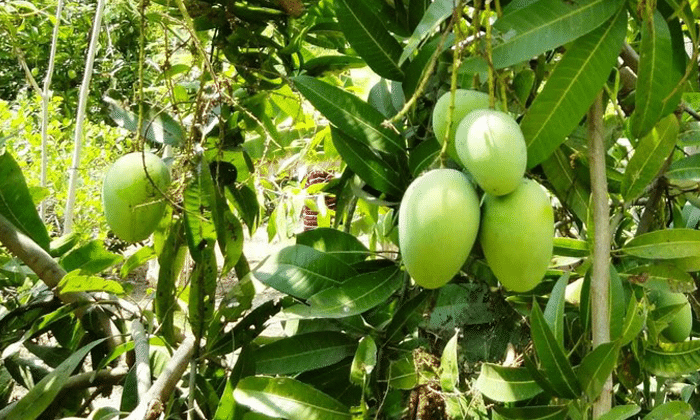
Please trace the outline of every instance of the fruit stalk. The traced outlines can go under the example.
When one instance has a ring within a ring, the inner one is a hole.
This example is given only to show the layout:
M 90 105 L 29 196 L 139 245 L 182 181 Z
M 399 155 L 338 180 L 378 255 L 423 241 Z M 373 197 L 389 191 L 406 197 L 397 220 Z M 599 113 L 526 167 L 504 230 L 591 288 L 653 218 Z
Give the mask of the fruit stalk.
M 603 136 L 603 115 L 602 94 L 598 94 L 587 115 L 591 188 L 593 207 L 594 241 L 592 260 L 591 295 L 592 344 L 594 348 L 602 344 L 610 341 L 609 285 L 610 281 L 609 261 L 610 257 L 609 208 L 605 160 L 606 153 Z M 600 396 L 593 404 L 593 418 L 596 419 L 610 411 L 612 395 L 612 379 L 610 375 L 606 381 Z

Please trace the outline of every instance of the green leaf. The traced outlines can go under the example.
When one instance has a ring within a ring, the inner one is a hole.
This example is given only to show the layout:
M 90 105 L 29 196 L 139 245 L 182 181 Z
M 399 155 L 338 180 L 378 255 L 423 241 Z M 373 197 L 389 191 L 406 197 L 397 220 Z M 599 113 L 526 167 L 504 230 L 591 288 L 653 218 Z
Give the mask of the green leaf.
M 700 154 L 696 154 L 674 161 L 669 167 L 664 174 L 667 179 L 673 183 L 675 181 L 687 181 L 700 182 Z
M 532 339 L 538 357 L 541 363 L 541 368 L 545 376 L 563 397 L 570 398 L 577 398 L 581 393 L 581 388 L 571 365 L 562 347 L 556 340 L 551 330 L 547 324 L 537 302 L 533 300 L 533 306 L 531 314 L 531 331 Z
M 619 348 L 617 342 L 607 342 L 599 345 L 584 357 L 577 371 L 577 377 L 590 401 L 597 399 L 600 394 L 607 379 L 611 374 L 617 361 L 618 352 Z
M 682 401 L 670 401 L 654 408 L 650 413 L 644 416 L 642 420 L 689 420 L 693 417 L 695 413 L 691 405 Z
M 570 275 L 568 272 L 561 276 L 553 288 L 544 311 L 544 317 L 548 325 L 552 331 L 558 343 L 563 349 L 564 343 L 564 319 L 565 297 L 566 286 L 567 286 Z
M 162 110 L 153 109 L 144 103 L 145 113 L 141 132 L 144 137 L 152 142 L 179 147 L 183 145 L 187 136 L 181 125 L 171 116 Z M 134 113 L 122 107 L 118 102 L 106 96 L 102 99 L 109 105 L 110 112 L 110 116 L 115 122 L 119 126 L 134 133 L 138 132 L 138 116 Z
M 576 40 L 566 52 L 553 71 L 543 89 L 536 97 L 523 118 L 520 125 L 528 147 L 528 169 L 546 160 L 576 127 L 602 88 L 615 64 L 626 34 L 627 12 L 621 8 L 616 16 L 594 31 Z M 566 2 L 556 1 L 562 5 Z
M 212 317 L 214 311 L 218 273 L 214 245 L 212 242 L 208 242 L 201 251 L 201 256 L 199 261 L 195 261 L 195 264 L 190 275 L 190 289 L 188 306 L 189 314 L 189 322 L 196 337 L 201 337 Z
M 20 168 L 11 155 L 6 152 L 0 155 L 0 215 L 4 216 L 9 222 L 39 245 L 42 249 L 49 251 L 50 239 L 47 230 L 40 218 Z
M 625 405 L 613 407 L 610 411 L 600 416 L 597 420 L 624 420 L 629 418 L 633 416 L 638 413 L 642 409 L 638 406 L 633 404 L 628 404 L 630 405 Z
M 310 297 L 307 302 L 308 306 L 304 305 L 297 305 L 286 309 L 284 313 L 313 318 L 342 318 L 362 313 L 386 301 L 403 283 L 403 277 L 401 271 L 393 265 L 376 271 L 360 274 L 344 281 L 342 285 L 325 289 Z
M 252 410 L 268 416 L 290 419 L 319 420 L 350 420 L 351 416 L 348 408 L 335 399 L 308 385 L 291 378 L 281 377 L 277 378 L 262 376 L 242 378 L 234 391 L 234 397 L 238 403 L 246 406 Z
M 157 255 L 151 246 L 145 246 L 147 247 L 142 247 L 128 258 L 124 263 L 120 269 L 120 277 L 125 278 L 137 268 L 141 266 L 152 259 L 156 258 Z
M 368 146 L 354 139 L 338 129 L 332 129 L 332 136 L 333 144 L 349 168 L 359 176 L 364 181 L 369 185 L 379 191 L 395 197 L 400 197 L 405 189 L 405 185 L 400 173 L 397 168 L 385 159 L 378 153 Z
M 334 256 L 348 264 L 354 264 L 365 260 L 369 254 L 369 251 L 365 245 L 354 236 L 350 234 L 337 229 L 320 227 L 316 229 L 306 231 L 296 236 L 296 244 L 308 246 L 320 251 Z
M 552 185 L 556 194 L 560 201 L 566 205 L 580 221 L 587 221 L 590 191 L 583 180 L 579 179 L 569 163 L 569 158 L 560 147 L 546 160 L 542 162 L 541 166 L 548 180 Z
M 627 303 L 629 298 L 626 295 L 622 280 L 622 279 L 612 263 L 609 267 L 609 296 L 608 301 L 610 325 L 610 340 L 615 341 L 621 334 L 626 313 Z
M 175 336 L 174 325 L 174 316 L 176 305 L 176 283 L 179 277 L 184 261 L 186 253 L 184 227 L 184 222 L 182 218 L 174 219 L 169 228 L 169 230 L 158 260 L 159 266 L 158 279 L 154 303 L 155 314 L 161 326 L 161 334 L 169 341 L 174 340 Z
M 350 377 L 351 382 L 360 386 L 364 386 L 365 382 L 365 378 L 371 374 L 377 363 L 378 348 L 373 338 L 370 335 L 361 338 L 354 356 L 353 361 L 351 366 Z
M 429 139 L 422 142 L 409 152 L 409 167 L 411 174 L 415 177 L 417 177 L 433 163 L 439 155 L 441 148 L 440 144 L 434 139 Z
M 670 114 L 658 122 L 639 142 L 632 157 L 627 165 L 621 187 L 621 192 L 626 202 L 631 202 L 643 193 L 645 189 L 659 173 L 669 155 L 673 151 L 678 137 L 679 127 L 678 120 L 674 114 Z
M 478 390 L 484 395 L 490 399 L 499 402 L 515 402 L 530 399 L 541 393 L 542 389 L 535 381 L 526 368 L 505 367 L 490 363 L 482 364 L 481 372 L 475 384 Z
M 680 229 L 667 229 L 650 232 L 635 237 L 622 247 L 621 251 L 626 254 L 641 258 L 650 259 L 670 259 L 696 256 L 700 256 L 700 231 L 692 229 L 678 228 Z
M 496 321 L 496 315 L 489 300 L 489 289 L 483 283 L 469 284 L 458 284 L 450 283 L 440 288 L 427 321 L 427 328 L 434 331 L 445 331 L 450 332 L 457 328 L 461 328 L 466 325 L 472 325 L 487 324 Z
M 637 139 L 645 136 L 656 124 L 664 111 L 673 111 L 665 109 L 667 97 L 675 87 L 682 76 L 684 69 L 677 67 L 674 57 L 671 33 L 665 19 L 659 11 L 656 11 L 642 23 L 639 68 L 635 94 L 635 109 L 630 118 L 629 125 L 630 131 Z
M 407 353 L 397 360 L 392 360 L 389 367 L 389 374 L 388 383 L 391 388 L 407 390 L 413 389 L 418 383 L 418 375 L 412 353 Z
M 386 342 L 389 343 L 402 340 L 405 332 L 412 332 L 414 328 L 417 328 L 419 324 L 423 322 L 423 310 L 431 293 L 423 289 L 421 292 L 404 303 L 397 311 L 392 320 L 386 328 Z
M 453 392 L 459 383 L 459 372 L 458 349 L 459 330 L 456 330 L 455 333 L 445 346 L 441 358 L 439 375 L 440 379 L 441 389 L 447 392 Z
M 565 420 L 568 409 L 567 406 L 539 406 L 527 407 L 509 408 L 496 406 L 494 409 L 494 420 Z
M 326 117 L 329 121 L 355 140 L 364 144 L 377 151 L 392 155 L 405 155 L 404 141 L 400 136 L 389 129 L 382 127 L 384 116 L 377 110 L 354 95 L 329 84 L 308 76 L 299 76 L 292 79 L 295 86 L 314 107 Z
M 337 8 L 336 14 L 340 27 L 348 42 L 374 72 L 385 78 L 393 80 L 401 80 L 404 76 L 398 63 L 402 51 L 399 43 L 391 36 L 377 16 L 376 11 L 371 9 L 367 4 L 361 1 L 337 0 L 335 3 Z
M 638 301 L 634 298 L 630 299 L 620 336 L 617 340 L 619 347 L 623 347 L 631 342 L 640 334 L 646 323 L 648 312 L 647 308 L 648 304 L 643 300 Z
M 437 0 L 432 2 L 423 15 L 420 21 L 414 30 L 398 60 L 399 65 L 403 64 L 405 60 L 411 57 L 425 37 L 429 36 L 440 24 L 453 13 L 454 5 L 454 0 Z
M 345 334 L 334 331 L 319 331 L 283 338 L 256 349 L 254 354 L 255 360 L 256 372 L 262 374 L 287 374 L 298 373 L 329 366 L 345 358 L 354 355 L 358 343 Z
M 60 261 L 61 266 L 68 272 L 79 270 L 81 274 L 89 275 L 99 273 L 105 269 L 114 265 L 122 261 L 123 256 L 109 252 L 105 249 L 101 240 L 93 240 L 82 246 L 71 251 L 63 257 Z
M 579 0 L 572 2 L 557 0 L 541 0 L 504 15 L 494 23 L 494 39 L 499 42 L 493 46 L 493 67 L 499 69 L 528 60 L 546 51 L 551 50 L 574 40 L 594 30 L 613 16 L 625 1 L 619 0 Z M 487 71 L 488 67 L 482 57 L 475 57 L 464 61 L 463 67 L 470 73 Z
M 584 241 L 579 239 L 564 237 L 554 237 L 554 245 L 553 254 L 556 255 L 570 257 L 587 257 L 590 252 L 587 241 Z
M 210 205 L 206 195 L 205 176 L 210 176 L 201 172 L 201 170 L 196 172 L 195 178 L 186 186 L 184 193 L 184 211 L 185 235 L 190 253 L 195 262 L 202 261 L 204 257 L 203 252 L 204 247 L 210 242 L 215 243 L 217 237 L 216 232 L 216 227 L 213 222 Z M 203 163 L 201 160 L 198 165 L 204 167 Z
M 61 294 L 80 292 L 95 292 L 100 291 L 119 295 L 123 295 L 125 292 L 121 284 L 113 280 L 109 280 L 99 276 L 85 275 L 80 274 L 80 270 L 75 270 L 66 274 L 60 281 L 57 286 L 57 287 Z
M 256 194 L 248 185 L 241 184 L 239 185 L 231 185 L 227 186 L 233 200 L 234 205 L 238 211 L 238 214 L 247 226 L 251 235 L 257 227 L 258 222 L 260 218 L 260 208 Z
M 700 369 L 700 341 L 693 341 L 674 343 L 659 342 L 657 347 L 645 347 L 641 353 L 640 362 L 643 368 L 653 374 L 666 377 L 676 377 L 688 373 L 694 372 Z
M 405 68 L 405 76 L 402 84 L 402 88 L 406 96 L 409 97 L 413 95 L 433 55 L 441 44 L 441 34 L 438 34 L 424 44 L 420 49 L 418 53 Z M 442 46 L 441 53 L 451 48 L 454 44 L 454 34 L 450 32 L 447 36 Z
M 96 346 L 103 342 L 106 339 L 99 339 L 79 349 L 75 352 L 48 375 L 45 377 L 24 395 L 6 415 L 5 420 L 33 420 L 39 417 L 44 410 L 53 402 L 63 387 L 65 382 L 87 354 Z
M 274 255 L 268 257 L 262 266 L 253 273 L 256 278 L 267 285 L 289 295 L 303 299 L 307 299 L 326 288 L 339 285 L 348 279 L 357 275 L 357 271 L 336 257 L 304 245 L 295 245 L 284 248 Z
M 640 276 L 644 281 L 639 284 L 648 289 L 658 289 L 681 293 L 691 293 L 696 290 L 695 279 L 683 270 L 673 265 L 673 260 L 664 260 L 665 263 L 657 263 L 637 266 L 630 269 L 627 272 L 632 275 Z

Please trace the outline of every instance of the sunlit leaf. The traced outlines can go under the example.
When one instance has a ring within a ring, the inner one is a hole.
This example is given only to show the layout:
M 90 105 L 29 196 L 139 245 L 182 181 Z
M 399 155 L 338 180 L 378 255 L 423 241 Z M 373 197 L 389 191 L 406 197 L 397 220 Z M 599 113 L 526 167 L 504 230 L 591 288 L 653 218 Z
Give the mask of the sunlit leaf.
M 321 331 L 297 335 L 280 339 L 256 349 L 254 354 L 255 360 L 256 372 L 262 374 L 286 374 L 297 373 L 329 366 L 341 360 L 354 354 L 357 347 L 357 341 L 342 333 L 334 331 Z
M 664 163 L 676 145 L 679 129 L 678 121 L 675 115 L 671 114 L 659 121 L 639 142 L 632 157 L 627 165 L 621 187 L 621 192 L 626 201 L 632 201 L 638 197 L 658 174 Z
M 678 228 L 680 229 L 667 229 L 650 232 L 635 237 L 622 247 L 621 251 L 626 254 L 642 258 L 651 259 L 671 259 L 696 256 L 700 256 L 700 231 L 692 229 Z
M 616 364 L 619 348 L 617 343 L 613 342 L 610 342 L 601 344 L 596 347 L 584 357 L 576 373 L 585 393 L 591 401 L 597 399 L 601 392 L 606 381 L 610 376 Z
M 688 420 L 693 417 L 695 413 L 691 405 L 682 401 L 670 401 L 656 407 L 641 420 Z
M 535 56 L 574 40 L 592 31 L 608 20 L 621 6 L 624 2 L 620 0 L 580 0 L 573 2 L 557 0 L 540 0 L 504 15 L 494 23 L 496 45 L 493 46 L 493 67 L 499 69 L 528 60 Z M 475 57 L 464 61 L 463 66 L 468 73 L 485 72 L 488 68 L 484 59 Z
M 0 215 L 4 216 L 16 228 L 36 242 L 39 246 L 48 252 L 50 240 L 48 233 L 36 210 L 36 206 L 32 199 L 24 177 L 20 168 L 8 151 L 0 155 Z
M 633 416 L 642 410 L 639 406 L 631 404 L 625 405 L 613 407 L 610 411 L 598 417 L 598 420 L 625 420 Z
M 234 397 L 238 403 L 246 406 L 252 410 L 273 417 L 278 417 L 290 419 L 321 420 L 350 420 L 351 416 L 348 408 L 335 399 L 308 385 L 294 379 L 282 377 L 277 378 L 261 376 L 243 378 L 239 383 L 234 391 Z
M 108 251 L 104 248 L 103 241 L 99 240 L 93 240 L 84 245 L 72 250 L 61 259 L 60 263 L 67 272 L 77 270 L 86 275 L 99 273 L 105 269 L 118 263 L 124 260 L 122 256 Z
M 506 367 L 488 363 L 482 364 L 481 372 L 475 384 L 478 390 L 484 395 L 490 399 L 499 402 L 511 402 L 520 401 L 532 398 L 541 393 L 542 389 L 534 380 L 526 368 Z
M 350 373 L 350 379 L 355 385 L 364 386 L 365 379 L 374 369 L 377 363 L 378 349 L 376 343 L 372 337 L 368 335 L 363 337 L 360 341 L 354 356 Z
M 450 392 L 454 391 L 459 382 L 459 371 L 458 348 L 459 330 L 457 330 L 447 343 L 441 356 L 439 376 L 442 390 Z
M 544 318 L 552 331 L 558 343 L 563 347 L 564 345 L 564 319 L 565 293 L 570 275 L 567 273 L 559 279 L 552 290 L 544 312 Z
M 626 34 L 627 12 L 622 8 L 616 16 L 594 31 L 578 39 L 571 45 L 553 71 L 543 89 L 536 97 L 520 124 L 528 147 L 528 167 L 533 167 L 547 159 L 574 129 L 579 123 L 607 79 L 618 55 Z M 614 8 L 617 1 L 607 1 Z M 566 2 L 556 1 L 561 6 Z M 536 5 L 548 2 L 540 1 Z M 529 15 L 528 19 L 532 19 L 534 15 Z M 562 30 L 567 33 L 570 29 Z
M 672 343 L 660 342 L 656 347 L 645 347 L 641 353 L 640 361 L 644 369 L 655 375 L 667 377 L 676 377 L 688 373 L 694 372 L 700 369 L 700 341 L 685 341 L 678 343 Z
M 422 18 L 414 30 L 398 60 L 400 66 L 407 58 L 411 57 L 425 37 L 429 36 L 440 24 L 443 21 L 452 14 L 454 7 L 454 0 L 436 0 L 429 5 Z
M 80 274 L 80 270 L 75 270 L 66 274 L 61 280 L 57 286 L 58 290 L 63 294 L 67 293 L 82 292 L 98 292 L 98 291 L 120 295 L 125 293 L 121 284 L 116 281 L 97 276 L 87 275 Z
M 624 320 L 622 330 L 620 336 L 617 340 L 620 347 L 627 345 L 639 335 L 644 327 L 647 317 L 647 303 L 643 300 L 638 301 L 634 298 L 630 298 L 626 316 Z
M 347 263 L 351 264 L 365 260 L 370 252 L 363 243 L 356 237 L 343 231 L 331 228 L 318 228 L 301 233 L 296 236 L 296 243 L 299 245 L 305 245 L 326 253 L 330 254 Z
M 336 2 L 338 23 L 348 42 L 353 48 L 377 74 L 385 78 L 395 80 L 402 80 L 403 74 L 398 62 L 402 51 L 399 43 L 391 35 L 377 17 L 376 11 L 372 10 L 367 4 L 361 1 L 337 0 Z

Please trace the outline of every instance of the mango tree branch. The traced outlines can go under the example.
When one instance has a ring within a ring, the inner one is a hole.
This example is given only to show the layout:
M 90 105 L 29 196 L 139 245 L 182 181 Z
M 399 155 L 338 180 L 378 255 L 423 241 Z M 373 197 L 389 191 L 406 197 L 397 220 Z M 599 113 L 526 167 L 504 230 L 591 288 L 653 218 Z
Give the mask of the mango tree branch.
M 0 214 L 0 243 L 32 270 L 56 295 L 63 303 L 86 302 L 94 302 L 94 298 L 85 292 L 62 294 L 55 288 L 66 274 L 66 271 L 42 248 L 30 238 L 21 232 L 8 220 Z M 98 318 L 102 332 L 108 339 L 109 348 L 115 348 L 119 343 L 120 332 L 111 321 L 106 311 L 97 310 Z M 83 309 L 79 308 L 75 313 L 79 316 L 83 315 Z
M 135 362 L 134 366 L 136 375 L 137 387 L 137 393 L 139 400 L 147 394 L 148 390 L 151 386 L 151 373 L 149 361 L 149 346 L 148 337 L 139 319 L 134 319 L 131 324 L 131 334 L 134 341 Z
M 163 411 L 163 405 L 167 401 L 186 370 L 195 348 L 195 338 L 188 335 L 175 352 L 159 377 L 143 398 L 140 398 L 139 404 L 136 408 L 125 420 L 149 420 L 158 418 Z
M 609 284 L 609 267 L 611 240 L 610 235 L 610 207 L 608 199 L 608 193 L 605 158 L 606 152 L 603 136 L 603 115 L 602 94 L 599 94 L 590 109 L 587 116 L 590 171 L 592 200 L 594 245 L 592 252 L 591 301 L 592 341 L 594 349 L 599 345 L 610 341 Z M 612 403 L 612 377 L 608 375 L 600 397 L 593 403 L 593 418 L 596 419 L 610 411 Z

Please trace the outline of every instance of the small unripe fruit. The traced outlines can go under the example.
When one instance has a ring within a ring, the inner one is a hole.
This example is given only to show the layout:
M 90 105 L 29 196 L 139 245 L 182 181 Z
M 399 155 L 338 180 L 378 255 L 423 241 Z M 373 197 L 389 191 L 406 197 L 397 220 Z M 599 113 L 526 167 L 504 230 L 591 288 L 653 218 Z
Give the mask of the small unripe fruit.
M 418 285 L 430 289 L 441 287 L 455 276 L 465 262 L 474 244 L 478 230 L 480 217 L 478 197 L 467 177 L 462 172 L 452 169 L 435 169 L 424 174 L 413 181 L 406 190 L 401 202 L 399 212 L 399 244 L 405 268 Z
M 510 194 L 503 196 L 486 195 L 484 200 L 480 233 L 480 243 L 488 264 L 497 279 L 509 290 L 516 292 L 526 292 L 538 285 L 544 276 L 551 260 L 553 249 L 554 225 L 553 210 L 549 199 L 543 188 L 533 180 L 522 180 L 520 186 Z
M 487 109 L 472 111 L 461 121 L 457 129 L 455 140 L 456 149 L 461 161 L 474 178 L 479 186 L 487 193 L 493 195 L 505 195 L 516 189 L 520 184 L 526 168 L 527 160 L 527 148 L 523 135 L 517 122 L 507 114 L 500 111 Z
M 674 316 L 671 320 L 668 326 L 660 333 L 663 337 L 672 342 L 681 342 L 686 340 L 690 334 L 692 326 L 692 312 L 690 304 L 686 296 L 682 293 L 678 293 L 656 290 L 652 290 L 649 295 L 650 301 L 654 303 L 657 309 L 675 305 L 684 305 Z
M 480 109 L 484 109 L 489 107 L 489 95 L 485 93 L 473 90 L 463 89 L 457 89 L 455 93 L 454 108 L 447 152 L 450 157 L 459 163 L 459 157 L 456 151 L 455 144 L 455 133 L 460 122 L 466 115 L 475 110 Z M 434 107 L 432 118 L 433 131 L 440 145 L 444 144 L 449 112 L 450 99 L 451 93 L 448 91 L 439 98 Z
M 145 239 L 153 233 L 164 213 L 166 203 L 161 193 L 167 190 L 170 180 L 169 170 L 159 157 L 151 153 L 145 153 L 143 157 L 140 152 L 134 152 L 123 156 L 113 163 L 105 175 L 103 186 L 103 207 L 107 223 L 116 236 L 127 242 L 137 242 Z M 146 171 L 155 185 L 147 178 Z M 144 172 L 144 159 L 146 168 Z

